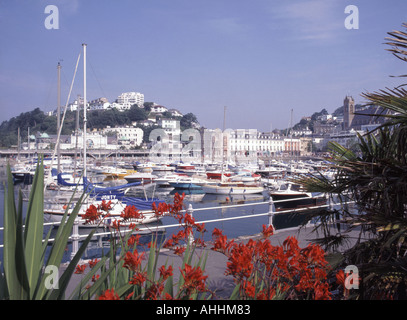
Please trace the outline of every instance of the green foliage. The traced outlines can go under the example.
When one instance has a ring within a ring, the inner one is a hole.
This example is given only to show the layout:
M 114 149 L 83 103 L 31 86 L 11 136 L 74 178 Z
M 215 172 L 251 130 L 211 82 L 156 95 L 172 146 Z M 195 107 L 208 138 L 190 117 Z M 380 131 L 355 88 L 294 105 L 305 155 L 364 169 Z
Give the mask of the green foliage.
M 188 129 L 189 128 L 193 128 L 194 123 L 198 124 L 199 123 L 196 116 L 192 113 L 188 113 L 184 115 L 183 116 L 180 121 L 180 125 L 182 130 Z
M 4 253 L 3 257 L 4 275 L 0 274 L 0 299 L 24 300 L 63 299 L 68 284 L 75 267 L 83 253 L 94 232 L 91 232 L 59 280 L 58 287 L 49 287 L 48 282 L 47 267 L 59 267 L 70 236 L 73 224 L 79 210 L 83 195 L 68 218 L 66 212 L 55 236 L 55 240 L 50 248 L 50 252 L 47 261 L 45 261 L 45 254 L 48 248 L 47 243 L 50 235 L 50 231 L 43 243 L 43 236 L 44 212 L 43 208 L 44 198 L 44 171 L 42 163 L 38 163 L 37 168 L 29 198 L 28 207 L 24 219 L 21 190 L 19 194 L 16 206 L 12 176 L 9 165 L 7 169 L 8 180 L 5 188 L 4 207 Z
M 30 112 L 22 113 L 18 116 L 14 117 L 7 121 L 3 121 L 0 125 L 0 135 L 2 138 L 0 141 L 0 147 L 7 148 L 17 144 L 18 140 L 18 130 L 20 127 L 20 133 L 22 141 L 27 141 L 28 128 L 30 128 L 30 135 L 46 132 L 50 135 L 57 134 L 57 120 L 56 116 L 48 116 L 38 108 Z M 87 117 L 87 125 L 88 129 L 102 129 L 108 126 L 112 127 L 130 125 L 134 122 L 148 119 L 148 117 L 152 103 L 146 102 L 143 109 L 134 104 L 129 110 L 119 111 L 117 109 L 99 110 L 88 112 Z M 62 135 L 69 135 L 74 133 L 76 124 L 76 112 L 67 111 L 62 129 Z M 182 130 L 193 127 L 193 123 L 199 123 L 196 117 L 193 113 L 189 113 L 180 118 Z M 144 132 L 144 142 L 148 142 L 150 128 L 140 127 Z M 79 125 L 81 129 L 83 125 L 83 112 L 79 111 Z M 171 118 L 171 114 L 166 112 L 166 118 Z
M 366 238 L 366 241 L 357 241 L 355 245 L 344 254 L 344 263 L 357 265 L 362 273 L 363 289 L 357 293 L 358 298 L 369 299 L 405 299 L 407 295 L 407 262 L 405 258 L 407 254 L 407 219 L 406 215 L 407 201 L 407 91 L 401 87 L 384 90 L 379 92 L 362 94 L 370 104 L 380 106 L 386 111 L 377 116 L 386 118 L 387 122 L 375 130 L 363 136 L 359 135 L 359 152 L 355 152 L 336 143 L 330 143 L 331 158 L 337 171 L 336 176 L 332 181 L 320 176 L 298 180 L 309 190 L 325 192 L 338 195 L 342 199 L 351 199 L 355 201 L 357 211 L 351 211 L 345 207 L 339 211 L 327 211 L 320 217 L 323 222 L 320 227 L 324 232 L 324 241 L 327 246 L 332 239 L 339 239 L 349 231 L 359 228 L 361 233 L 361 239 Z M 406 46 L 407 32 L 394 32 L 389 34 L 397 37 L 389 42 L 393 47 L 390 51 L 403 61 L 407 61 L 407 52 L 403 50 Z M 328 227 L 331 220 L 326 218 L 341 213 L 343 223 L 341 233 L 331 234 Z

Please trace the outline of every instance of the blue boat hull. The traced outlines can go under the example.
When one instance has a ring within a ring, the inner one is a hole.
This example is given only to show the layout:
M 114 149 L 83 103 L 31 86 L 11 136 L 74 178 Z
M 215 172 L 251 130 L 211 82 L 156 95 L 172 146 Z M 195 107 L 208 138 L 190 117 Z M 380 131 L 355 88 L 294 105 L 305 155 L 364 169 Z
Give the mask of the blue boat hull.
M 170 185 L 176 189 L 189 189 L 187 190 L 194 189 L 201 189 L 202 187 L 198 185 L 191 183 L 175 183 L 169 182 Z

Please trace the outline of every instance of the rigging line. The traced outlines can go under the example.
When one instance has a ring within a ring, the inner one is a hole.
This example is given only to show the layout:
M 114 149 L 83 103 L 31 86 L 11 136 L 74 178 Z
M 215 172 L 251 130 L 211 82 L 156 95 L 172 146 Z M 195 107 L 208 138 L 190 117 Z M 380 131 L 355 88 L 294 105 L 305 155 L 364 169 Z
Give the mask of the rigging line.
M 69 83 L 64 72 L 63 68 L 61 68 L 61 72 L 64 80 L 65 80 L 66 87 L 69 88 Z
M 73 86 L 77 71 L 79 62 L 80 60 L 81 53 L 79 53 L 77 61 L 73 78 L 71 84 L 70 88 L 65 107 L 62 119 L 61 120 L 61 124 L 59 128 L 59 130 L 57 134 L 57 140 L 54 149 L 51 159 L 51 164 L 49 168 L 48 167 L 47 179 L 47 183 L 44 184 L 44 193 L 49 180 L 51 176 L 51 172 L 56 152 L 60 142 L 60 137 L 62 130 L 63 124 L 68 106 L 69 101 Z
M 101 85 L 100 81 L 99 81 L 98 77 L 97 77 L 92 64 L 91 61 L 90 62 L 88 58 L 87 61 L 88 59 L 88 63 L 95 79 L 97 81 L 99 88 L 101 91 L 103 95 L 103 96 L 107 98 L 107 96 Z
M 56 76 L 54 75 L 51 80 L 50 84 L 49 85 L 49 89 L 47 97 L 45 102 L 45 106 L 47 106 L 50 100 L 51 93 L 52 93 L 54 89 L 54 85 L 56 81 Z

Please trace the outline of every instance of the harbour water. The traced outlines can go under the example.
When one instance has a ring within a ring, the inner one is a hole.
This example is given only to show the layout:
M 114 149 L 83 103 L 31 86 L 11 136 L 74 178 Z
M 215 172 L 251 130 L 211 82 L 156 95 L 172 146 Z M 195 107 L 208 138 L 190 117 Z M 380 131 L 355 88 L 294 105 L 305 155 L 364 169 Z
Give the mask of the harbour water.
M 204 241 L 210 241 L 214 228 L 221 229 L 226 236 L 230 239 L 254 235 L 260 233 L 263 225 L 267 225 L 270 218 L 266 215 L 257 217 L 254 215 L 266 213 L 270 210 L 268 202 L 270 197 L 266 190 L 261 194 L 233 195 L 205 194 L 202 190 L 178 190 L 166 187 L 157 187 L 154 183 L 147 186 L 130 189 L 129 196 L 141 198 L 146 197 L 154 197 L 171 204 L 176 193 L 185 193 L 184 204 L 185 209 L 193 207 L 193 216 L 197 222 L 253 215 L 251 218 L 238 219 L 205 223 L 206 232 L 204 236 Z M 176 224 L 176 220 L 171 217 L 163 217 L 158 223 L 143 225 L 150 230 L 141 232 L 141 243 L 146 244 L 151 241 L 152 236 L 158 236 L 159 242 L 163 242 L 179 231 L 179 227 L 172 227 L 164 229 L 158 227 Z M 109 228 L 98 228 L 97 233 L 102 232 L 106 234 L 94 237 L 88 246 L 83 259 L 91 259 L 96 258 L 107 252 L 110 246 L 110 239 Z M 308 220 L 311 212 L 306 213 L 284 214 L 274 216 L 273 224 L 276 229 L 281 229 L 295 227 Z M 0 188 L 0 226 L 3 226 L 4 198 L 4 187 L 2 182 Z M 69 243 L 62 261 L 69 261 L 72 250 L 72 243 Z M 86 235 L 90 232 L 90 228 L 79 228 L 80 235 Z M 56 232 L 56 227 L 45 227 L 43 236 L 52 228 L 52 232 Z M 26 188 L 25 184 L 15 184 L 16 196 L 18 188 Z M 110 185 L 124 182 L 110 181 Z M 234 205 L 257 204 L 249 206 L 236 206 Z M 1 245 L 3 242 L 3 232 L 1 232 Z M 27 209 L 25 204 L 23 212 Z

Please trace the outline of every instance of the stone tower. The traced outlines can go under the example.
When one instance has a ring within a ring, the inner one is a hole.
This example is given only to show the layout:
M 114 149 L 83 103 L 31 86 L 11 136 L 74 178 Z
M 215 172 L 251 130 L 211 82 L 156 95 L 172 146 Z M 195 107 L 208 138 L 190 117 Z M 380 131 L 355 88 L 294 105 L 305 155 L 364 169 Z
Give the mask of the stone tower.
M 355 104 L 354 99 L 350 96 L 346 96 L 344 100 L 344 103 L 343 108 L 344 114 L 343 129 L 346 130 L 350 129 L 352 125 L 352 123 L 354 116 L 355 108 Z

